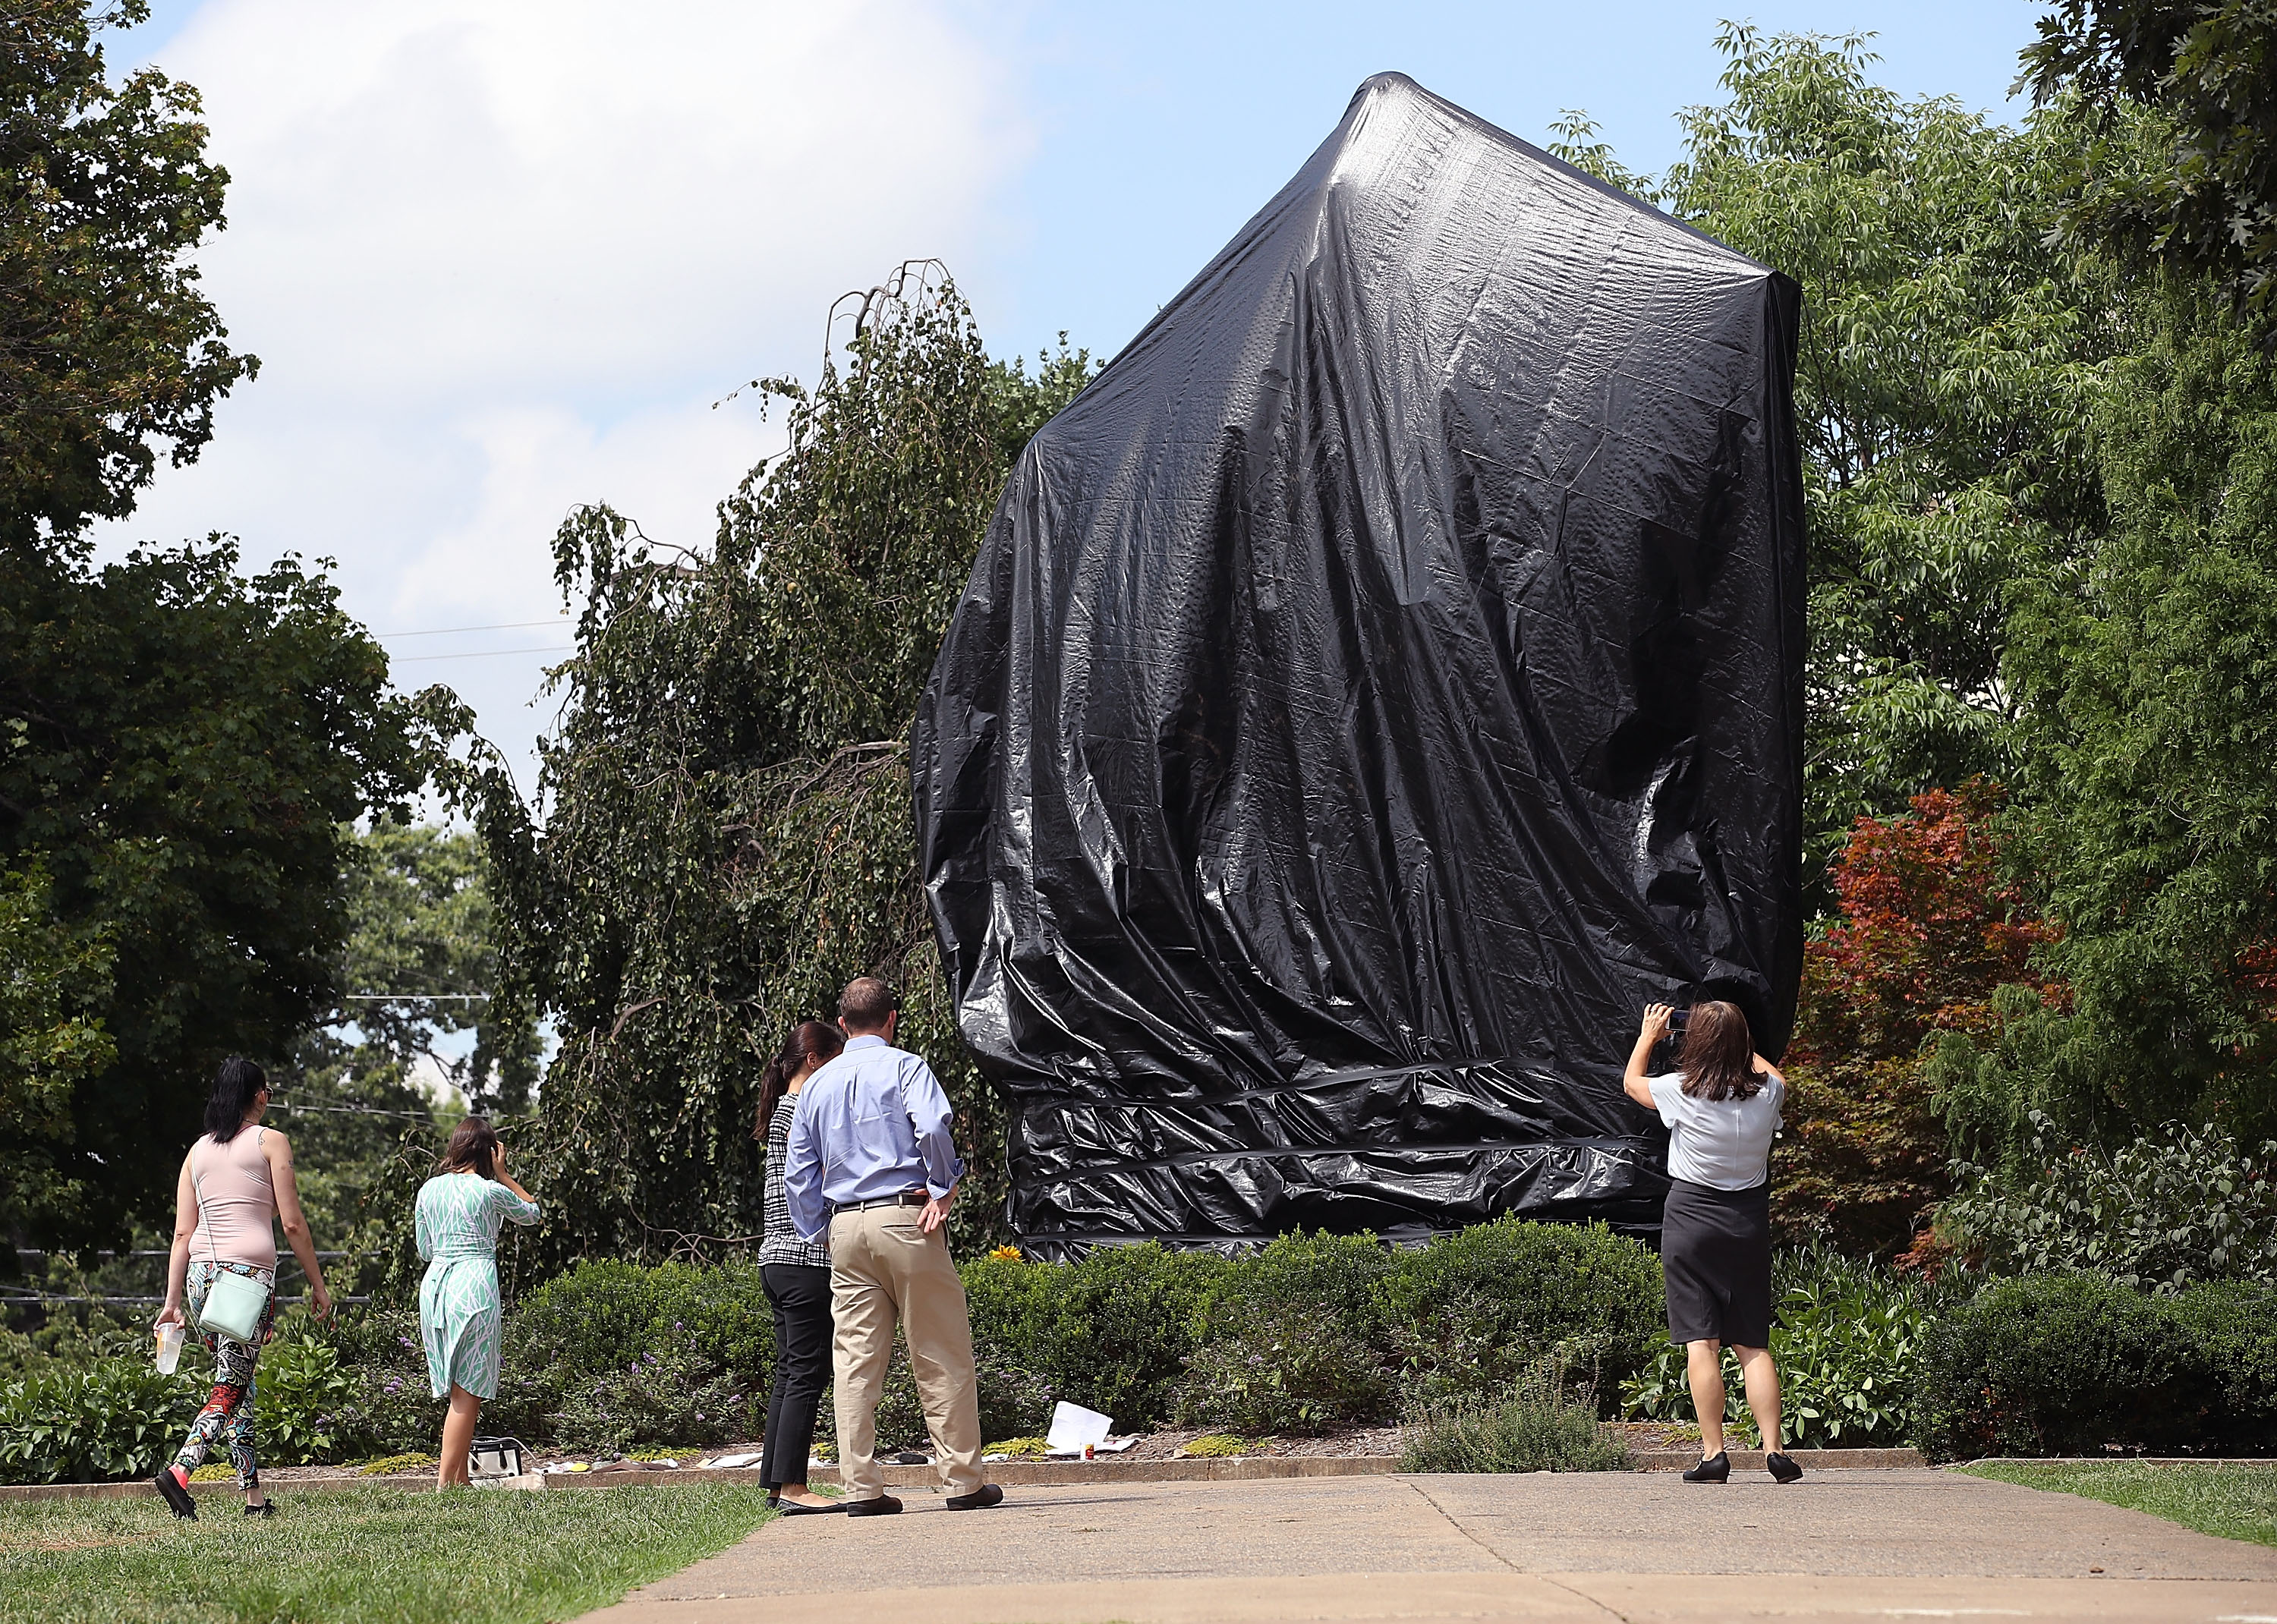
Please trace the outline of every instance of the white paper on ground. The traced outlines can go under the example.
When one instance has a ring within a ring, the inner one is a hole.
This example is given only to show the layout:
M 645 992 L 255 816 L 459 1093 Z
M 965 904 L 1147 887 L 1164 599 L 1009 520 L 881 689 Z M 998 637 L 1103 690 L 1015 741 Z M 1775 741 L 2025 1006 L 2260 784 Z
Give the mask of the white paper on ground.
M 749 1468 L 761 1463 L 762 1456 L 759 1453 L 741 1453 L 723 1455 L 700 1461 L 700 1468 L 704 1469 L 736 1469 Z
M 1079 1453 L 1087 1445 L 1095 1446 L 1106 1441 L 1111 1431 L 1112 1417 L 1063 1401 L 1057 1402 L 1047 1438 L 1047 1450 L 1051 1453 Z
M 1096 1452 L 1113 1453 L 1125 1452 L 1140 1441 L 1138 1434 L 1127 1437 L 1103 1440 L 1095 1445 Z

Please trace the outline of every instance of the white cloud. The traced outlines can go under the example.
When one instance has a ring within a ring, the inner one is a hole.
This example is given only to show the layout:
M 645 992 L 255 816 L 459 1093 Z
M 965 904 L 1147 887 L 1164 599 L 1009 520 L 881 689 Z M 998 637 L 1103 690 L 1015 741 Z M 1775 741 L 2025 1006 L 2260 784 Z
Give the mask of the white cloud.
M 156 54 L 158 65 L 204 93 L 214 156 L 231 170 L 230 227 L 202 257 L 208 284 L 237 345 L 263 357 L 263 376 L 222 409 L 217 439 L 193 469 L 168 471 L 106 544 L 233 530 L 255 561 L 288 550 L 339 558 L 348 608 L 382 632 L 531 619 L 556 611 L 549 539 L 569 506 L 605 497 L 664 540 L 707 542 L 713 505 L 773 441 L 749 399 L 713 413 L 709 403 L 750 376 L 814 369 L 828 300 L 910 257 L 977 258 L 993 194 L 1025 158 L 1029 133 L 1007 110 L 1017 87 L 928 0 L 689 0 L 646 7 L 587 0 L 401 0 L 386 7 L 315 0 L 209 0 Z M 476 702 L 495 737 L 526 744 L 534 658 L 428 662 L 400 672 L 406 687 L 447 679 Z M 399 655 L 518 645 L 514 635 L 396 646 Z

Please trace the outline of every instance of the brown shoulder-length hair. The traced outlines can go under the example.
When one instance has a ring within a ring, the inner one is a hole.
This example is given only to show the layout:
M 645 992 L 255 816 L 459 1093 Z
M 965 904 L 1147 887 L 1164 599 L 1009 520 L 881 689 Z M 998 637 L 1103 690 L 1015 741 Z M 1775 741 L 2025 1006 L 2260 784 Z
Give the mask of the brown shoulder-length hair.
M 1710 1001 L 1692 1006 L 1678 1059 L 1684 1094 L 1710 1101 L 1742 1100 L 1754 1097 L 1763 1086 L 1763 1079 L 1754 1071 L 1752 1039 L 1744 1013 L 1729 1002 Z
M 486 1180 L 495 1180 L 499 1138 L 492 1126 L 484 1117 L 471 1115 L 464 1119 L 453 1132 L 439 1163 L 442 1172 L 475 1172 Z
M 818 1066 L 836 1057 L 843 1050 L 844 1041 L 838 1030 L 818 1020 L 804 1020 L 794 1025 L 779 1051 L 763 1070 L 752 1135 L 756 1140 L 765 1141 L 775 1106 L 787 1092 L 789 1081 L 810 1060 Z

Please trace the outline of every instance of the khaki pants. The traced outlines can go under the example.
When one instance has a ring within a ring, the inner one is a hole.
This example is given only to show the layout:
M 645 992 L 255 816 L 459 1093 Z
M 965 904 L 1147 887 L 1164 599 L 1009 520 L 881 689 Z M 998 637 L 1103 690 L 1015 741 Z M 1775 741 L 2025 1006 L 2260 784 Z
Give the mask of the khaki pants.
M 941 1477 L 952 1494 L 970 1494 L 984 1485 L 976 1376 L 966 1300 L 948 1250 L 945 1226 L 928 1236 L 919 1228 L 918 1206 L 893 1206 L 845 1211 L 834 1216 L 829 1231 L 833 1289 L 834 1405 L 842 1479 L 848 1501 L 876 1498 L 885 1491 L 876 1458 L 876 1408 L 890 1359 L 896 1323 L 901 1324 Z

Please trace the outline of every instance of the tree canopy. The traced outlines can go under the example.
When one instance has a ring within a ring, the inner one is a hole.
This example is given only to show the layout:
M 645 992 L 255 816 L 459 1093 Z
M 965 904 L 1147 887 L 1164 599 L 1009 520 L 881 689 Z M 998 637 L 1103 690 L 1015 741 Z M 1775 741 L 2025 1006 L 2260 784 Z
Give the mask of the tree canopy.
M 0 1131 L 0 1174 L 23 1194 L 16 1220 L 46 1239 L 90 1241 L 164 1208 L 218 1060 L 237 1051 L 276 1065 L 301 1031 L 333 1006 L 354 819 L 404 814 L 425 772 L 426 727 L 409 702 L 389 691 L 384 652 L 340 613 L 334 587 L 290 558 L 248 579 L 231 544 L 142 552 L 100 569 L 28 549 L 0 549 L 0 865 L 25 877 L 13 893 L 24 932 L 55 968 L 56 1000 L 30 1026 L 55 1033 L 55 1013 L 99 1025 L 108 1060 L 82 1043 L 70 1066 L 50 1066 L 39 1125 Z
M 907 739 L 918 694 L 1012 460 L 1027 437 L 1088 378 L 1088 357 L 1062 349 L 1031 374 L 989 360 L 967 307 L 939 267 L 914 263 L 837 311 L 845 342 L 811 389 L 787 379 L 760 380 L 760 397 L 788 405 L 788 446 L 722 503 L 714 545 L 700 553 L 650 543 L 629 520 L 603 506 L 573 514 L 555 542 L 564 595 L 583 595 L 575 654 L 557 672 L 565 696 L 558 730 L 541 742 L 543 824 L 499 768 L 477 757 L 461 779 L 491 854 L 509 990 L 555 1020 L 561 1044 L 546 1074 L 530 1163 L 549 1189 L 548 1255 L 708 1256 L 760 1234 L 762 1149 L 751 1137 L 759 1072 L 796 1020 L 832 1017 L 844 982 L 873 972 L 897 981 L 905 998 L 902 1042 L 931 1058 L 958 1108 L 958 1137 L 971 1166 L 956 1232 L 969 1242 L 1001 1222 L 1001 1117 L 964 1051 L 949 1012 L 915 869 Z
M 2024 52 L 2022 79 L 2043 105 L 2068 95 L 2098 112 L 2094 139 L 2078 143 L 2070 156 L 2079 186 L 2066 222 L 2073 232 L 2119 252 L 2135 266 L 2154 264 L 2215 275 L 2256 312 L 2268 309 L 2277 263 L 2277 10 L 2266 0 L 2063 0 L 2039 21 L 2039 39 Z M 2145 144 L 2128 114 L 2129 108 L 2152 110 L 2154 140 Z
M 115 86 L 108 82 L 99 31 L 146 19 L 146 0 L 16 0 L 0 30 L 0 545 L 23 545 L 42 531 L 76 535 L 89 519 L 126 516 L 165 448 L 177 464 L 194 460 L 212 433 L 214 403 L 258 368 L 255 359 L 233 353 L 190 255 L 222 224 L 226 171 L 205 161 L 198 93 L 145 67 Z

